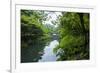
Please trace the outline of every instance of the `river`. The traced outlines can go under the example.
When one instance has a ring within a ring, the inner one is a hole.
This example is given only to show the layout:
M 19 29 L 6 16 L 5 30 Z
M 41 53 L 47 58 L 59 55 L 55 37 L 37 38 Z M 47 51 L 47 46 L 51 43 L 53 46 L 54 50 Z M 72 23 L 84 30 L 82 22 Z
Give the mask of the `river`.
M 39 62 L 43 62 L 56 61 L 57 59 L 56 55 L 53 51 L 53 49 L 60 43 L 56 40 L 52 40 L 54 41 L 51 41 L 49 45 L 45 46 L 43 55 L 42 56 L 40 60 L 39 61 Z

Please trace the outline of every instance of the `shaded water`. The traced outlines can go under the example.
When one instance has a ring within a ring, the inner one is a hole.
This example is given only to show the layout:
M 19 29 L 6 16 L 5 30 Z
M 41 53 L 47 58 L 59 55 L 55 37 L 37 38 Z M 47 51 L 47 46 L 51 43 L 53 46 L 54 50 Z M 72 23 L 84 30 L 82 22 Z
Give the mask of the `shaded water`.
M 57 45 L 59 44 L 57 40 L 51 40 L 53 41 L 49 42 L 50 43 L 46 45 L 46 42 L 41 41 L 37 42 L 39 41 L 34 42 L 36 41 L 33 42 L 33 40 L 31 44 L 29 44 L 28 40 L 26 43 L 24 40 L 24 44 L 25 43 L 29 46 L 27 47 L 22 47 L 21 50 L 21 61 L 22 63 L 31 62 L 39 62 L 52 61 L 56 61 L 57 59 L 56 54 L 53 53 L 53 50 L 56 46 Z
M 56 55 L 53 51 L 54 48 L 59 44 L 57 40 L 52 40 L 54 41 L 51 41 L 49 45 L 45 46 L 44 51 L 44 53 L 39 61 L 39 62 L 52 61 L 56 61 L 57 59 Z

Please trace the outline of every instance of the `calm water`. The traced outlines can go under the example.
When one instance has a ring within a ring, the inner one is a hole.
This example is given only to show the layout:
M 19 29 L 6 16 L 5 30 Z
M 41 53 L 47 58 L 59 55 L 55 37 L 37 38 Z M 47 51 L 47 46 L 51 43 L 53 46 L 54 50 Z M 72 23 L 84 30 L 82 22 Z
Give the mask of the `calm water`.
M 48 46 L 45 46 L 44 51 L 44 53 L 39 61 L 39 62 L 43 62 L 48 61 L 46 62 L 51 61 L 56 61 L 57 59 L 56 55 L 57 54 L 53 53 L 53 49 L 60 43 L 56 40 L 53 40 L 53 42 L 52 40 Z

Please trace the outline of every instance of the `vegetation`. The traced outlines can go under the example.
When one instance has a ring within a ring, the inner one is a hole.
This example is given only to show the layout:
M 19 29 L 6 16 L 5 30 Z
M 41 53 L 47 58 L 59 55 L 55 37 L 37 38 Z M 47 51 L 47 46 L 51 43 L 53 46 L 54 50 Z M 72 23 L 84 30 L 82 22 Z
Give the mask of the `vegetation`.
M 57 14 L 55 12 L 45 11 L 26 10 L 21 10 L 21 62 L 38 62 L 39 59 L 41 59 L 41 57 L 43 54 L 43 50 L 45 46 L 49 43 L 50 43 L 51 40 L 55 40 L 55 39 L 59 41 L 59 45 L 56 46 L 53 51 L 56 55 L 58 59 L 57 59 L 58 61 L 71 60 L 82 60 L 89 59 L 89 26 L 90 22 L 89 21 L 90 17 L 89 13 L 85 13 L 71 12 L 60 12 L 61 14 L 57 16 L 57 19 L 50 22 L 54 25 L 47 24 L 44 22 L 50 20 L 50 17 L 48 17 L 49 13 L 53 13 Z M 56 25 L 57 25 L 57 27 L 53 27 Z M 53 37 L 53 34 L 56 34 L 56 36 L 54 35 Z
M 39 61 L 37 60 L 41 58 L 40 56 L 43 54 L 39 54 L 38 55 L 39 51 L 43 51 L 43 49 L 45 45 L 49 39 L 46 39 L 50 37 L 48 34 L 49 32 L 47 28 L 45 27 L 44 26 L 42 23 L 45 19 L 46 21 L 46 13 L 45 15 L 43 11 L 39 11 L 25 10 L 21 10 L 21 62 L 33 62 L 31 61 L 35 62 L 33 61 Z
M 59 42 L 60 44 L 54 49 L 54 53 L 55 51 L 59 57 L 58 60 L 78 60 L 89 59 L 89 13 L 82 13 L 68 12 L 64 12 L 63 11 L 62 16 L 59 20 L 60 21 L 59 30 L 60 38 Z

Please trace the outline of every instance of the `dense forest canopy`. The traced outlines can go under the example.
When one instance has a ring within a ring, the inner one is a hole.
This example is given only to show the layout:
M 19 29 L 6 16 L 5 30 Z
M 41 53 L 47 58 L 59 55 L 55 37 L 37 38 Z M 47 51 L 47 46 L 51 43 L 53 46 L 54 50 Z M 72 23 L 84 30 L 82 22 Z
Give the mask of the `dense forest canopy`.
M 40 59 L 43 54 L 41 51 L 43 52 L 43 48 L 49 43 L 50 43 L 50 41 L 55 39 L 58 40 L 59 44 L 53 49 L 53 52 L 56 54 L 57 58 L 58 61 L 71 60 L 78 60 L 89 59 L 89 32 L 90 17 L 89 13 L 70 12 L 61 12 L 49 11 L 45 11 L 27 10 L 21 10 L 21 62 L 36 62 Z

